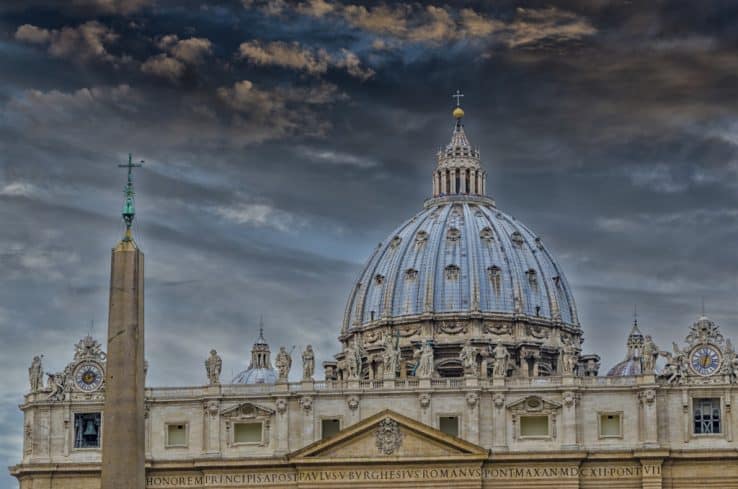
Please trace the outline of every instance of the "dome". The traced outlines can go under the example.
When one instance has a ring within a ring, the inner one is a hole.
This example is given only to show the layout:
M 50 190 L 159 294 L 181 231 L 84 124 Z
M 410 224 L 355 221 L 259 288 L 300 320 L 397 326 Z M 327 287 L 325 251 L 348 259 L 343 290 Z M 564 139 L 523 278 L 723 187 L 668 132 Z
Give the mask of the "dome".
M 278 376 L 276 370 L 272 368 L 270 358 L 270 348 L 263 336 L 263 323 L 260 327 L 260 333 L 258 338 L 254 344 L 251 351 L 252 357 L 251 362 L 247 369 L 235 376 L 231 382 L 233 384 L 273 384 L 277 382 Z
M 559 264 L 539 236 L 512 216 L 498 209 L 494 200 L 486 195 L 487 174 L 482 166 L 479 150 L 471 146 L 462 122 L 463 112 L 458 103 L 450 142 L 436 153 L 436 166 L 432 174 L 432 197 L 426 200 L 422 210 L 395 229 L 373 251 L 349 294 L 340 335 L 344 350 L 336 356 L 337 378 L 394 376 L 396 368 L 386 374 L 383 355 L 396 349 L 406 374 L 413 375 L 421 349 L 431 345 L 433 360 L 432 376 L 459 377 L 467 370 L 460 360 L 463 344 L 487 359 L 495 347 L 505 346 L 511 358 L 510 375 L 528 377 L 551 375 L 572 375 L 576 372 L 594 371 L 596 360 L 589 366 L 579 364 L 581 333 L 574 298 Z M 349 368 L 358 356 L 362 359 L 362 368 Z
M 345 327 L 363 326 L 377 320 L 433 313 L 495 314 L 524 315 L 574 325 L 579 324 L 573 298 L 560 267 L 539 237 L 516 219 L 496 209 L 489 198 L 465 198 L 429 202 L 425 209 L 393 231 L 376 250 L 365 267 L 350 299 L 344 323 Z

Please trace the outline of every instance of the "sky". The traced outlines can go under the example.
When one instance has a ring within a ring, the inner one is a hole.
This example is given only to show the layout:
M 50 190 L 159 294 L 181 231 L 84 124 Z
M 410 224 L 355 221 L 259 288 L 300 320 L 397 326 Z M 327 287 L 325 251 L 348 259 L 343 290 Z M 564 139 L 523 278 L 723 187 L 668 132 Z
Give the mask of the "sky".
M 22 416 L 17 407 L 28 387 L 27 370 L 33 355 L 43 354 L 46 371 L 60 371 L 73 357 L 73 344 L 90 332 L 100 340 L 106 332 L 110 250 L 122 234 L 121 209 L 127 154 L 146 163 L 135 175 L 137 197 L 136 240 L 146 256 L 146 343 L 149 385 L 200 385 L 206 381 L 203 362 L 212 347 L 223 357 L 225 379 L 246 368 L 262 314 L 271 347 L 313 344 L 319 363 L 335 355 L 345 301 L 370 251 L 398 225 L 415 214 L 429 195 L 436 150 L 450 140 L 454 90 L 462 90 L 466 131 L 488 172 L 488 192 L 502 209 L 532 228 L 555 254 L 574 291 L 585 339 L 584 352 L 601 354 L 603 372 L 622 359 L 635 305 L 641 329 L 663 348 L 682 339 L 703 308 L 728 337 L 738 340 L 738 281 L 735 247 L 738 237 L 738 5 L 734 2 L 575 0 L 404 3 L 343 0 L 195 0 L 176 3 L 162 0 L 5 0 L 0 6 L 0 332 L 2 336 L 0 394 L 0 467 L 15 464 L 21 456 Z M 0 470 L 0 487 L 16 487 L 14 482 Z

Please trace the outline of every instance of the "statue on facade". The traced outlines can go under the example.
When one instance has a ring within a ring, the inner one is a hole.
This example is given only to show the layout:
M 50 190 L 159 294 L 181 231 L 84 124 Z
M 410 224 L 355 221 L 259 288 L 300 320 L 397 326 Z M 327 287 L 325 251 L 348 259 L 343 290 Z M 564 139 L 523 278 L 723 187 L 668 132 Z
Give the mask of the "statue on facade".
M 306 349 L 302 352 L 303 372 L 303 380 L 310 380 L 313 378 L 315 367 L 315 357 L 313 349 L 311 345 L 307 345 Z
M 661 375 L 671 384 L 676 383 L 681 384 L 687 374 L 688 363 L 687 356 L 674 341 L 673 343 L 673 354 L 667 351 L 660 352 L 660 354 L 666 358 L 666 363 Z
M 35 393 L 43 388 L 43 378 L 44 374 L 42 366 L 41 356 L 34 356 L 32 363 L 28 370 L 29 374 L 30 389 L 31 393 Z
M 510 357 L 509 351 L 507 349 L 502 343 L 498 343 L 495 347 L 493 351 L 494 366 L 493 367 L 493 376 L 498 377 L 505 377 L 507 374 L 507 369 Z
M 726 339 L 726 345 L 724 351 L 723 373 L 728 375 L 730 382 L 734 383 L 738 382 L 738 357 L 732 344 L 730 339 Z
M 211 349 L 209 358 L 204 362 L 205 364 L 206 374 L 208 378 L 210 385 L 219 384 L 219 379 L 222 369 L 222 360 L 215 349 Z
M 46 399 L 60 401 L 64 399 L 64 394 L 67 389 L 66 382 L 67 379 L 66 372 L 56 372 L 58 373 L 48 374 L 47 389 L 49 393 Z
M 388 334 L 384 338 L 384 349 L 382 354 L 383 366 L 383 377 L 386 379 L 395 379 L 399 361 L 399 352 L 397 347 L 398 339 Z
M 416 359 L 415 376 L 421 378 L 430 378 L 433 374 L 435 369 L 434 364 L 434 352 L 430 341 L 426 341 L 419 351 L 415 351 L 414 358 Z
M 345 366 L 348 372 L 348 379 L 353 380 L 359 379 L 361 375 L 362 359 L 363 350 L 355 338 L 353 344 L 346 345 L 344 352 Z
M 641 360 L 642 364 L 642 373 L 646 374 L 650 374 L 654 373 L 656 361 L 658 357 L 659 353 L 658 347 L 652 339 L 650 335 L 646 335 L 643 343 Z
M 288 379 L 289 374 L 292 364 L 292 359 L 290 353 L 287 352 L 285 347 L 281 346 L 279 351 L 276 356 L 275 365 L 278 371 L 279 377 L 279 381 L 286 382 Z
M 561 363 L 561 370 L 563 375 L 573 375 L 576 367 L 577 362 L 576 355 L 574 348 L 569 344 L 565 344 L 562 350 Z
M 466 342 L 460 352 L 459 357 L 463 366 L 465 375 L 478 375 L 478 367 L 477 360 L 478 352 L 476 348 L 472 344 L 470 339 L 466 341 Z

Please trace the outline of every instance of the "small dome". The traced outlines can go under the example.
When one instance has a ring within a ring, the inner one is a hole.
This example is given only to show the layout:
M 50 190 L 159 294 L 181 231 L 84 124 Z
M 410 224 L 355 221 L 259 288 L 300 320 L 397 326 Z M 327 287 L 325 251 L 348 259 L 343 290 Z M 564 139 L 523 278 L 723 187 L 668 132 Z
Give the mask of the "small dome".
M 627 340 L 627 352 L 625 360 L 621 361 L 610 369 L 607 374 L 608 377 L 615 377 L 641 375 L 642 371 L 641 353 L 644 345 L 644 337 L 638 326 L 637 320 L 635 320 L 632 328 Z
M 275 384 L 278 378 L 277 372 L 273 369 L 265 368 L 248 368 L 248 369 L 238 374 L 232 381 L 233 384 Z
M 632 357 L 628 359 L 617 364 L 610 369 L 607 375 L 608 377 L 612 377 L 631 376 L 640 375 L 642 371 L 640 359 Z
M 277 382 L 278 376 L 276 370 L 272 368 L 270 357 L 270 348 L 263 336 L 263 323 L 260 328 L 260 333 L 251 350 L 252 356 L 251 362 L 247 369 L 235 376 L 231 382 L 233 384 L 273 384 Z

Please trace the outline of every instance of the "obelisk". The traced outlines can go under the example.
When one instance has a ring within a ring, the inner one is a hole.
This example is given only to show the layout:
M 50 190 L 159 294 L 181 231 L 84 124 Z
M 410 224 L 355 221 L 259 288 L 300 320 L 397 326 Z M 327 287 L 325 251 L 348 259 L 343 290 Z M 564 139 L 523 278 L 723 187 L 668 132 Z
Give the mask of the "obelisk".
M 126 198 L 122 214 L 126 227 L 125 236 L 112 250 L 106 370 L 105 377 L 105 397 L 103 414 L 101 489 L 145 489 L 144 370 L 144 256 L 133 239 L 131 228 L 135 214 L 132 169 L 138 165 L 132 164 L 130 154 L 128 165 L 119 165 L 128 168 L 128 183 L 125 189 Z

